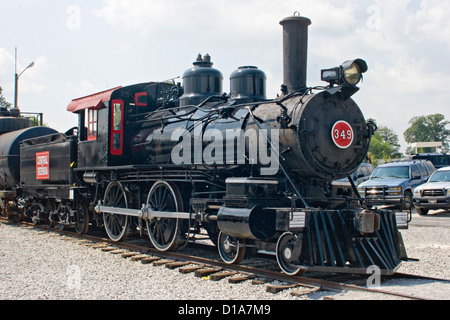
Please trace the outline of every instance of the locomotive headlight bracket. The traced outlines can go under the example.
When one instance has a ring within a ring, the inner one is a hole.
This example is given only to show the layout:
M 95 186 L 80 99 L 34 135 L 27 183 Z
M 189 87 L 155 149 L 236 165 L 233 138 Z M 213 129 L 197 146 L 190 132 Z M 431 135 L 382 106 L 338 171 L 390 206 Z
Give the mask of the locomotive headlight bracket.
M 328 82 L 333 86 L 334 83 L 338 83 L 340 78 L 340 67 L 336 67 L 336 68 L 329 69 L 325 69 L 321 70 L 321 80 L 327 82 Z
M 341 66 L 334 68 L 321 70 L 321 77 L 322 81 L 330 82 L 331 88 L 335 84 L 345 87 L 354 87 L 361 81 L 363 77 L 363 73 L 367 72 L 368 68 L 367 64 L 364 60 L 357 58 L 359 59 L 349 60 L 344 62 Z

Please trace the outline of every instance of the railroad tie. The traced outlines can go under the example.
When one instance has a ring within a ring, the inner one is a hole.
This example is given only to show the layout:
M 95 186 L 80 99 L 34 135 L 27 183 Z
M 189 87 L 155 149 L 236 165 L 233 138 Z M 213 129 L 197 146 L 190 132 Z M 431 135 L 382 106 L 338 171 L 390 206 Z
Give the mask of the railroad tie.
M 197 270 L 205 268 L 205 266 L 204 265 L 200 265 L 196 264 L 194 265 L 190 265 L 183 267 L 179 268 L 179 272 L 183 274 L 185 274 L 193 272 Z
M 210 267 L 206 267 L 208 268 L 199 269 L 194 272 L 195 277 L 200 277 L 198 278 L 206 277 L 214 273 L 216 273 L 223 270 L 221 267 L 216 267 L 212 268 Z
M 214 281 L 218 281 L 223 279 L 224 278 L 234 275 L 238 273 L 237 271 L 222 271 L 220 272 L 214 273 L 210 275 L 210 280 Z
M 161 258 L 159 257 L 149 256 L 149 257 L 141 259 L 141 263 L 144 264 L 149 264 L 159 260 L 161 260 Z
M 85 243 L 84 246 L 88 247 L 97 248 L 98 246 L 98 244 L 96 243 L 91 243 L 93 242 L 89 243 Z
M 281 291 L 288 289 L 292 289 L 297 287 L 301 285 L 297 284 L 294 284 L 278 285 L 268 284 L 266 288 L 266 292 L 267 292 L 275 294 Z
M 105 252 L 110 252 L 118 249 L 115 247 L 104 247 L 100 249 Z
M 175 262 L 168 263 L 164 266 L 169 269 L 174 269 L 188 265 L 192 263 L 193 262 L 181 261 L 177 261 Z
M 92 244 L 92 241 L 87 239 L 77 239 L 80 244 Z
M 130 257 L 131 261 L 139 261 L 145 258 L 149 257 L 149 255 L 145 254 L 140 254 L 136 255 Z
M 231 277 L 228 280 L 229 283 L 234 284 L 246 281 L 255 278 L 255 275 L 239 275 L 241 276 Z
M 94 249 L 105 248 L 109 247 L 106 243 L 102 243 L 100 244 L 95 244 L 92 246 Z
M 125 252 L 121 254 L 122 258 L 127 258 L 139 255 L 141 255 L 141 253 L 137 252 Z
M 293 296 L 299 297 L 301 296 L 310 294 L 322 290 L 322 288 L 320 287 L 307 287 L 303 285 L 298 288 L 303 290 L 297 290 L 297 288 L 290 293 Z
M 164 265 L 168 263 L 172 263 L 177 261 L 174 260 L 161 259 L 157 261 L 155 261 L 153 262 L 153 266 L 160 266 Z
M 115 250 L 109 251 L 109 253 L 114 254 L 121 254 L 127 251 L 122 249 L 119 249 Z

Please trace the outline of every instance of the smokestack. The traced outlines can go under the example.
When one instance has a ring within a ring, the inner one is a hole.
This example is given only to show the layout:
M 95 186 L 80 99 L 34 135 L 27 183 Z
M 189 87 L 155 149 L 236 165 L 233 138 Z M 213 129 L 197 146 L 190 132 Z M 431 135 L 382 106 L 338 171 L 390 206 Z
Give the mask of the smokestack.
M 308 33 L 308 27 L 311 23 L 311 20 L 305 17 L 301 17 L 297 11 L 293 16 L 283 19 L 280 23 L 283 27 L 283 52 L 284 84 L 287 88 L 286 94 L 305 88 L 306 88 L 307 66 Z

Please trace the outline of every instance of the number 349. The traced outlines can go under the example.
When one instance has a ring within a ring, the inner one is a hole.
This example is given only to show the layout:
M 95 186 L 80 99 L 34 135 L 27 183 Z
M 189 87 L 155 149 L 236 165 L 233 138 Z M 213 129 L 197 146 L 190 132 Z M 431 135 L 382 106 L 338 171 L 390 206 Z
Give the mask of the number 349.
M 352 131 L 350 130 L 345 131 L 345 130 L 340 131 L 336 129 L 334 131 L 334 138 L 337 139 L 342 138 L 340 139 L 347 140 L 347 139 L 350 140 L 352 139 Z

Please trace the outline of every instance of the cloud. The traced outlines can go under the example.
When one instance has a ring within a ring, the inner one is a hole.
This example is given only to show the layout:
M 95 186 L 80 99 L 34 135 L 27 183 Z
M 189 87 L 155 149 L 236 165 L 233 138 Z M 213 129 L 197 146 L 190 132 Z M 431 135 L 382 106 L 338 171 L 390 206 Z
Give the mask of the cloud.
M 19 78 L 19 104 L 20 102 L 20 95 L 27 94 L 39 94 L 44 92 L 47 87 L 44 83 L 47 83 L 45 73 L 48 69 L 49 65 L 47 58 L 45 56 L 41 56 L 33 62 L 35 62 L 33 67 L 26 70 Z M 0 50 L 0 85 L 4 89 L 4 93 L 8 101 L 12 102 L 14 99 L 14 84 L 15 62 L 14 54 L 1 47 Z M 17 72 L 20 73 L 25 70 L 31 61 L 24 64 L 21 58 L 17 64 Z
M 7 51 L 6 49 L 2 48 L 0 48 L 0 76 L 2 80 L 4 76 L 8 74 L 14 67 L 14 56 Z
M 43 55 L 33 61 L 35 62 L 33 67 L 26 70 L 21 76 L 19 80 L 20 86 L 20 92 L 25 93 L 40 94 L 45 92 L 47 88 L 46 84 L 46 73 L 50 66 L 48 59 Z M 18 73 L 22 72 L 28 65 L 23 65 L 18 62 Z
M 318 68 L 329 67 L 346 59 L 361 57 L 368 61 L 371 73 L 366 76 L 377 80 L 376 85 L 385 88 L 390 88 L 401 94 L 423 93 L 436 87 L 448 78 L 442 71 L 442 60 L 429 59 L 431 48 L 438 48 L 441 53 L 450 50 L 450 21 L 445 13 L 450 12 L 450 0 L 405 0 L 387 1 L 377 0 L 309 1 L 287 0 L 282 2 L 270 0 L 238 0 L 216 1 L 193 0 L 188 2 L 180 0 L 104 0 L 104 6 L 95 13 L 115 28 L 124 28 L 154 35 L 161 34 L 156 38 L 162 42 L 153 44 L 160 47 L 170 45 L 171 38 L 164 39 L 161 35 L 179 33 L 173 39 L 185 41 L 194 48 L 203 42 L 203 46 L 216 47 L 218 42 L 222 43 L 221 49 L 244 55 L 253 50 L 259 56 L 271 52 L 267 59 L 273 59 L 275 52 L 281 52 L 281 48 L 272 48 L 274 43 L 281 44 L 281 27 L 276 23 L 296 10 L 313 21 L 310 29 L 309 60 L 311 65 Z M 445 58 L 439 53 L 434 53 L 438 57 Z M 280 68 L 279 62 L 273 67 Z
M 446 53 L 450 53 L 448 44 L 450 43 L 450 21 L 448 18 L 448 14 L 450 11 L 450 1 L 446 0 L 429 0 L 421 2 L 420 10 L 409 16 L 407 20 L 407 24 L 405 26 L 405 33 L 410 36 L 415 42 L 417 44 L 424 40 L 428 43 L 432 43 L 439 46 L 443 45 L 446 50 Z
M 4 48 L 0 48 L 0 86 L 2 87 L 4 96 L 5 96 L 7 101 L 12 103 L 14 100 L 14 55 L 10 53 Z
M 97 87 L 87 80 L 84 80 L 77 84 L 74 84 L 70 82 L 67 85 L 70 90 L 74 96 L 74 99 L 90 95 L 99 91 Z
M 138 30 L 143 34 L 158 32 L 176 31 L 182 34 L 200 32 L 199 36 L 205 35 L 204 41 L 214 37 L 214 32 L 224 35 L 239 35 L 261 36 L 274 33 L 273 22 L 291 15 L 298 9 L 302 15 L 314 17 L 318 26 L 331 26 L 338 29 L 345 29 L 354 23 L 353 15 L 355 6 L 346 6 L 328 1 L 318 3 L 305 1 L 300 4 L 298 0 L 275 1 L 271 0 L 221 0 L 217 1 L 195 0 L 188 1 L 180 0 L 104 0 L 104 6 L 96 11 L 96 15 L 106 21 L 115 28 L 125 28 L 131 30 Z

